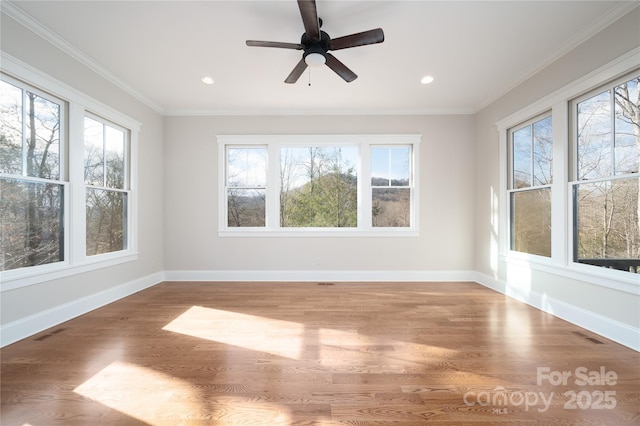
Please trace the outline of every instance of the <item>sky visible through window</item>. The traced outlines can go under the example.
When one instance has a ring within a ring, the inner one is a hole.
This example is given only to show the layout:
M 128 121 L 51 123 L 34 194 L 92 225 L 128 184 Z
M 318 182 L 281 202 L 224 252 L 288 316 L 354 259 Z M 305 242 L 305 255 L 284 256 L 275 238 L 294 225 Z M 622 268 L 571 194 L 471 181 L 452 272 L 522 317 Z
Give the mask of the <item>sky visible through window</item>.
M 408 185 L 410 177 L 410 148 L 406 146 L 398 147 L 374 147 L 371 149 L 372 173 L 372 179 L 385 179 L 389 181 L 402 181 L 404 185 Z

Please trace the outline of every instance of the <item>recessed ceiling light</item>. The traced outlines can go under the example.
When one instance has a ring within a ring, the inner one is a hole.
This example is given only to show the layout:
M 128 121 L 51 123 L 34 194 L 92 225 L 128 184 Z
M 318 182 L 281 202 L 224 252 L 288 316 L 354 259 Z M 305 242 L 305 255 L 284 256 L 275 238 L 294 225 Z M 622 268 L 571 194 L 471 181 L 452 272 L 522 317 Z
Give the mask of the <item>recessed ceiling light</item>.
M 214 79 L 208 76 L 203 76 L 205 77 L 202 77 L 201 81 L 206 84 L 210 85 L 214 83 Z
M 421 84 L 429 84 L 433 82 L 434 80 L 434 78 L 432 76 L 428 75 L 426 76 L 424 76 L 421 80 Z

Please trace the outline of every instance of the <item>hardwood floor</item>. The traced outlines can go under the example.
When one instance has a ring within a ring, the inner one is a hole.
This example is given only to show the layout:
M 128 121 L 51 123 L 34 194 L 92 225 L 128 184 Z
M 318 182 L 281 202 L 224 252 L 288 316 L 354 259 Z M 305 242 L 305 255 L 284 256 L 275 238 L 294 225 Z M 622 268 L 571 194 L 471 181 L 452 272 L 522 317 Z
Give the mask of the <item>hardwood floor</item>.
M 287 425 L 291 424 L 342 425 L 498 424 L 583 425 L 640 425 L 640 353 L 473 283 L 189 283 L 166 282 L 1 349 L 1 425 Z

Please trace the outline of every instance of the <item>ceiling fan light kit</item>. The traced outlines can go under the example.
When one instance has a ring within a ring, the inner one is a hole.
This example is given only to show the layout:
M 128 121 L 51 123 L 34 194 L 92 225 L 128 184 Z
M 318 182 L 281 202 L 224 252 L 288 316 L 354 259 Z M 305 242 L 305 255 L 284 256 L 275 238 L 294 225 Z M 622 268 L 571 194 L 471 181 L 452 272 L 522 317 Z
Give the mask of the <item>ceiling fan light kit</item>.
M 304 55 L 305 63 L 310 67 L 319 67 L 325 64 L 326 62 L 326 57 L 321 53 L 309 53 Z
M 292 43 L 250 40 L 246 41 L 247 46 L 281 48 L 299 50 L 303 50 L 303 56 L 285 80 L 285 83 L 292 84 L 296 82 L 307 67 L 319 67 L 325 64 L 344 80 L 350 82 L 356 79 L 357 75 L 331 54 L 329 50 L 337 50 L 384 42 L 384 34 L 382 29 L 378 28 L 333 39 L 325 32 L 320 30 L 323 21 L 318 18 L 315 0 L 297 0 L 305 31 L 301 37 L 300 43 Z

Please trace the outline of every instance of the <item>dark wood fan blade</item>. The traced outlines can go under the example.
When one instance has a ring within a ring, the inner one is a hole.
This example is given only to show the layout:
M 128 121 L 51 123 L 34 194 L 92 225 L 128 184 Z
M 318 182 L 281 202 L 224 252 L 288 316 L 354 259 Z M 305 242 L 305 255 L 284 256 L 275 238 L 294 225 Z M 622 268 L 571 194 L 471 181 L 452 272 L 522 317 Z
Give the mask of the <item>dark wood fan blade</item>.
M 306 34 L 313 39 L 320 39 L 320 27 L 317 12 L 316 4 L 315 0 L 298 0 L 297 2 L 299 7 L 302 19 Z
M 247 40 L 246 43 L 247 46 L 264 47 L 281 48 L 290 49 L 301 50 L 305 47 L 301 44 L 295 43 L 277 42 L 269 41 Z
M 330 43 L 330 50 L 336 50 L 372 44 L 380 43 L 384 41 L 384 34 L 382 29 L 378 28 L 372 30 L 366 31 L 332 39 Z
M 305 70 L 307 67 L 307 65 L 303 57 L 300 61 L 294 68 L 287 78 L 286 77 L 285 83 L 291 84 L 296 83 L 299 78 Z
M 336 58 L 332 55 L 330 53 L 326 53 L 326 65 L 335 72 L 342 78 L 347 82 L 350 82 L 356 79 L 357 75 Z

